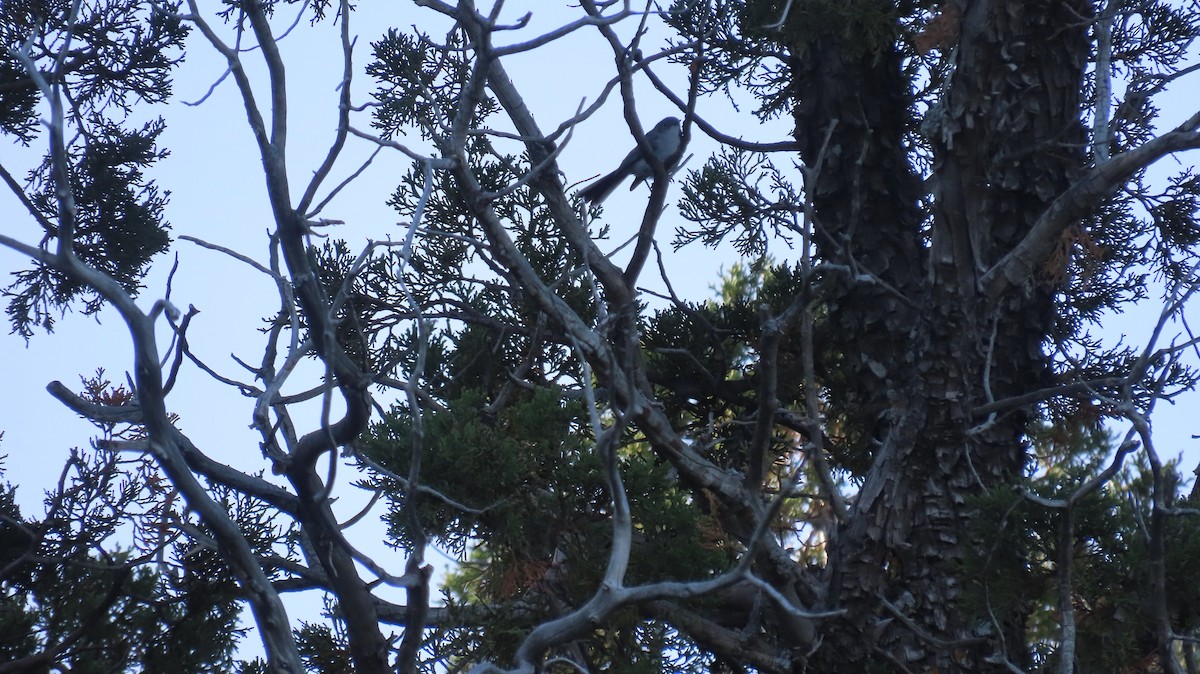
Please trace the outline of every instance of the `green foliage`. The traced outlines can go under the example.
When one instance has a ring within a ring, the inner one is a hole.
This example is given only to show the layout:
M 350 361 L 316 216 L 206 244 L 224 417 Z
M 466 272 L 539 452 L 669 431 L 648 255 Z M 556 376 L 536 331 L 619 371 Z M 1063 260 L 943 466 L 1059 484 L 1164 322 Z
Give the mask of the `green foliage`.
M 972 501 L 978 512 L 970 524 L 976 544 L 964 562 L 964 577 L 972 580 L 962 598 L 966 609 L 991 614 L 1004 623 L 1022 625 L 1037 659 L 1047 672 L 1054 669 L 1061 624 L 1059 584 L 1064 555 L 1071 561 L 1072 599 L 1077 630 L 1076 671 L 1133 671 L 1156 646 L 1151 564 L 1145 529 L 1151 521 L 1151 470 L 1144 462 L 1124 467 L 1110 483 L 1075 503 L 1070 512 L 1073 529 L 1070 551 L 1063 551 L 1061 533 L 1068 513 L 1062 508 L 1050 508 L 1025 496 L 1025 489 L 1043 499 L 1066 500 L 1108 464 L 1114 445 L 1100 426 L 1076 426 L 1072 428 L 1043 426 L 1033 434 L 1044 465 L 1024 486 L 995 490 Z M 1165 562 L 1168 609 L 1174 632 L 1187 635 L 1200 627 L 1200 594 L 1189 580 L 1196 553 L 1200 553 L 1200 518 L 1186 510 L 1166 518 L 1167 541 Z M 1181 482 L 1172 465 L 1164 466 L 1165 483 L 1175 489 Z
M 106 0 L 95 3 L 82 3 L 71 32 L 71 55 L 65 64 L 68 75 L 64 79 L 71 93 L 72 102 L 83 116 L 90 119 L 109 109 L 115 109 L 124 115 L 139 101 L 154 103 L 165 101 L 171 93 L 170 70 L 182 59 L 178 52 L 188 31 L 175 14 L 181 3 L 164 3 L 160 11 L 153 11 L 139 0 Z M 43 0 L 5 0 L 0 11 L 0 130 L 27 144 L 35 137 L 38 128 L 36 108 L 42 93 L 13 52 L 27 49 L 27 55 L 40 69 L 47 70 L 67 36 L 68 13 L 72 3 Z
M 160 120 L 133 132 L 105 122 L 93 129 L 94 135 L 82 150 L 68 150 L 76 211 L 69 216 L 74 227 L 74 251 L 81 261 L 109 275 L 134 296 L 141 287 L 150 258 L 168 248 L 167 224 L 162 218 L 167 195 L 144 177 L 143 171 L 168 153 L 155 147 L 156 140 L 164 127 Z M 6 309 L 14 332 L 29 337 L 34 325 L 53 330 L 55 309 L 64 312 L 74 300 L 84 297 L 83 312 L 90 315 L 101 309 L 104 301 L 94 289 L 50 266 L 38 265 L 31 269 L 14 273 L 16 280 L 4 290 L 10 300 Z M 63 224 L 49 156 L 30 177 L 35 190 L 31 200 L 47 227 L 45 242 L 53 241 Z
M 689 428 L 689 434 L 703 442 L 713 461 L 745 471 L 749 460 L 750 425 L 746 422 L 756 414 L 761 383 L 757 357 L 762 336 L 759 317 L 765 309 L 776 316 L 799 298 L 814 294 L 813 285 L 820 280 L 806 278 L 798 264 L 762 266 L 751 272 L 735 266 L 723 277 L 722 302 L 683 303 L 655 312 L 643 330 L 648 375 L 667 411 Z M 855 388 L 840 365 L 845 351 L 856 348 L 829 330 L 826 311 L 818 305 L 814 310 L 814 342 L 821 386 L 820 400 L 826 427 L 832 469 L 844 475 L 861 477 L 869 466 L 875 426 L 858 413 Z M 774 364 L 777 378 L 775 396 L 784 408 L 805 409 L 801 343 L 795 328 L 782 340 Z M 794 438 L 782 433 L 775 438 L 766 459 L 768 463 L 794 450 Z
M 64 161 L 71 185 L 57 186 L 51 154 L 28 177 L 29 208 L 44 229 L 43 247 L 51 247 L 63 227 L 73 227 L 74 249 L 81 261 L 113 277 L 128 293 L 137 294 L 151 258 L 166 249 L 169 241 L 162 213 L 168 195 L 146 178 L 144 172 L 167 153 L 155 146 L 164 126 L 160 119 L 136 128 L 125 128 L 134 103 L 159 103 L 171 94 L 170 70 L 182 59 L 179 51 L 188 32 L 174 13 L 178 3 L 153 10 L 139 0 L 108 0 L 96 3 L 80 3 L 80 16 L 67 17 L 72 4 L 34 0 L 5 0 L 0 17 L 0 130 L 28 145 L 38 131 L 37 106 L 44 95 L 15 54 L 21 51 L 45 78 L 56 66 L 57 55 L 70 37 L 70 52 L 55 83 L 66 99 Z M 36 326 L 51 331 L 56 316 L 82 297 L 84 313 L 96 313 L 104 302 L 94 290 L 48 266 L 38 265 L 18 273 L 3 293 L 10 299 L 6 309 L 13 332 L 29 338 Z M 58 195 L 70 189 L 75 209 L 65 213 Z
M 697 225 L 693 231 L 681 226 L 676 232 L 673 244 L 677 249 L 695 240 L 714 248 L 727 238 L 731 238 L 735 250 L 748 260 L 765 257 L 769 241 L 782 241 L 790 246 L 800 240 L 801 199 L 790 180 L 763 154 L 727 148 L 710 158 L 701 170 L 690 172 L 682 187 L 684 198 L 680 205 L 681 216 Z
M 402 228 L 419 216 L 424 235 L 410 240 L 411 233 L 401 229 L 393 239 L 412 241 L 412 246 L 389 246 L 384 254 L 371 258 L 347 287 L 345 283 L 356 257 L 344 244 L 334 243 L 312 252 L 328 297 L 339 298 L 339 340 L 351 355 L 366 366 L 376 370 L 414 372 L 419 354 L 424 354 L 423 383 L 440 399 L 454 399 L 474 388 L 489 396 L 513 387 L 508 373 L 516 371 L 532 382 L 545 383 L 558 379 L 567 360 L 564 346 L 544 337 L 545 318 L 528 296 L 513 291 L 485 262 L 481 252 L 490 243 L 452 175 L 445 171 L 426 171 L 424 164 L 416 163 L 401 176 L 389 203 L 402 218 Z M 483 189 L 501 195 L 490 205 L 505 222 L 512 239 L 538 275 L 552 285 L 558 296 L 585 316 L 593 315 L 593 292 L 576 271 L 582 260 L 570 247 L 538 192 L 529 189 L 505 190 L 532 168 L 527 157 L 500 154 L 486 135 L 473 135 L 466 140 L 466 158 Z M 439 144 L 449 132 L 443 113 L 463 95 L 459 76 L 468 65 L 458 51 L 447 57 L 436 42 L 421 33 L 410 34 L 394 30 L 374 44 L 377 60 L 368 68 L 383 84 L 377 91 L 376 125 L 386 136 L 416 125 L 423 138 Z M 415 326 L 418 306 L 434 337 L 422 346 Z M 473 124 L 479 125 L 498 108 L 486 97 L 476 108 Z
M 34 112 L 39 100 L 38 88 L 31 79 L 26 77 L 23 68 L 8 51 L 4 50 L 0 55 L 0 82 L 9 86 L 0 86 L 0 130 L 27 145 L 36 137 L 37 119 Z M 6 45 L 11 41 L 5 40 Z
M 745 104 L 744 93 L 756 107 L 754 114 L 761 120 L 782 116 L 803 100 L 803 92 L 794 91 L 790 59 L 811 57 L 807 45 L 835 42 L 842 51 L 873 54 L 894 44 L 900 35 L 903 17 L 915 9 L 910 1 L 898 3 L 873 0 L 823 0 L 795 4 L 784 0 L 722 0 L 704 3 L 676 0 L 665 17 L 667 23 L 681 35 L 676 45 L 688 40 L 703 40 L 708 46 L 700 73 L 700 91 L 704 93 L 722 93 L 738 106 Z M 681 64 L 691 55 L 676 57 Z
M 237 625 L 240 608 L 236 584 L 214 551 L 178 544 L 173 547 L 179 563 L 171 573 L 161 574 L 155 552 L 113 544 L 130 522 L 149 543 L 161 543 L 153 527 L 161 514 L 148 463 L 122 476 L 116 464 L 101 456 L 76 456 L 64 477 L 65 491 L 47 495 L 47 517 L 41 520 L 23 518 L 13 500 L 14 489 L 8 484 L 0 485 L 0 598 L 0 654 L 6 662 L 25 660 L 34 672 L 64 668 L 83 673 L 141 672 L 146 674 L 184 672 L 223 672 L 231 669 L 233 651 L 243 632 Z
M 456 109 L 464 93 L 463 85 L 468 81 L 469 52 L 463 48 L 463 36 L 459 33 L 449 34 L 449 46 L 457 48 L 448 57 L 431 38 L 421 32 L 407 33 L 391 28 L 384 38 L 372 44 L 375 58 L 366 71 L 383 85 L 374 94 L 381 105 L 375 112 L 375 126 L 388 138 L 408 128 L 419 128 L 422 138 L 429 140 L 437 139 L 448 122 L 444 112 Z M 489 101 L 476 113 L 482 118 L 496 110 L 496 106 Z
M 423 484 L 473 509 L 486 509 L 507 500 L 505 507 L 484 516 L 482 523 L 435 499 L 423 498 L 427 525 L 435 536 L 444 537 L 453 549 L 461 550 L 477 525 L 496 531 L 510 543 L 524 540 L 535 532 L 549 533 L 545 522 L 523 519 L 527 516 L 541 518 L 543 505 L 551 505 L 555 497 L 546 490 L 553 470 L 565 462 L 564 456 L 581 448 L 581 441 L 573 436 L 570 422 L 575 416 L 570 408 L 563 407 L 553 392 L 536 392 L 526 401 L 515 403 L 491 417 L 476 392 L 450 402 L 443 411 L 427 411 L 423 417 L 424 443 L 421 448 Z M 363 451 L 396 474 L 406 476 L 412 448 L 412 420 L 406 409 L 397 407 L 375 426 L 369 439 L 363 443 Z M 407 539 L 402 511 L 404 497 L 399 495 L 392 509 L 390 533 L 401 541 Z M 512 548 L 503 539 L 495 547 Z
M 36 652 L 38 644 L 36 633 L 37 616 L 26 603 L 23 593 L 12 591 L 10 582 L 5 582 L 5 577 L 0 575 L 0 661 L 13 661 Z M 0 569 L 9 569 L 35 542 L 32 533 L 28 530 L 15 501 L 15 488 L 7 482 L 0 484 Z
M 507 654 L 516 644 L 504 635 L 523 634 L 530 624 L 562 605 L 577 605 L 593 592 L 603 573 L 612 532 L 600 458 L 595 455 L 579 403 L 564 402 L 560 390 L 536 390 L 491 413 L 479 391 L 469 391 L 442 409 L 426 410 L 423 416 L 422 487 L 419 504 L 422 526 L 444 546 L 459 555 L 471 548 L 473 561 L 468 561 L 452 583 L 455 604 L 485 607 L 495 612 L 483 639 L 494 652 Z M 657 463 L 643 445 L 632 443 L 621 454 L 622 474 L 634 517 L 636 539 L 629 572 L 629 583 L 703 577 L 728 565 L 728 552 L 713 540 L 692 497 L 673 484 L 667 467 Z M 406 477 L 413 445 L 411 416 L 399 406 L 374 427 L 359 449 L 394 475 Z M 378 478 L 371 486 L 384 488 L 389 500 L 389 539 L 400 545 L 408 544 L 407 493 L 399 479 Z M 621 631 L 639 630 L 640 621 L 631 616 Z
M 337 240 L 309 248 L 309 257 L 328 298 L 337 298 L 334 327 L 339 344 L 356 363 L 366 371 L 396 361 L 406 349 L 401 335 L 394 334 L 393 329 L 411 315 L 392 309 L 405 303 L 393 260 L 385 256 L 366 258 L 365 267 L 357 270 L 358 256 L 350 251 L 345 241 Z M 288 316 L 281 314 L 273 319 L 275 324 L 289 320 Z M 303 325 L 308 326 L 302 312 L 297 312 Z
M 674 45 L 689 40 L 702 39 L 712 47 L 707 53 L 708 57 L 701 66 L 699 90 L 706 94 L 721 92 L 736 105 L 742 105 L 741 92 L 748 92 L 757 107 L 753 113 L 761 120 L 771 119 L 786 113 L 795 102 L 789 70 L 784 60 L 786 51 L 777 34 L 762 30 L 742 30 L 749 19 L 750 10 L 745 2 L 731 0 L 709 3 L 701 3 L 679 0 L 671 5 L 666 21 L 681 37 Z M 680 56 L 676 62 L 684 63 L 689 56 Z
M 818 0 L 797 5 L 787 3 L 786 0 L 749 0 L 743 3 L 745 9 L 741 15 L 740 30 L 748 35 L 778 33 L 780 40 L 799 45 L 820 44 L 822 40 L 835 39 L 847 53 L 855 54 L 858 49 L 870 54 L 892 44 L 896 37 L 900 15 L 911 11 L 917 3 L 907 0 L 898 3 L 875 0 Z
M 317 674 L 340 674 L 353 671 L 353 667 L 349 657 L 348 645 L 344 636 L 336 633 L 327 625 L 303 621 L 301 628 L 294 631 L 301 657 L 308 671 Z

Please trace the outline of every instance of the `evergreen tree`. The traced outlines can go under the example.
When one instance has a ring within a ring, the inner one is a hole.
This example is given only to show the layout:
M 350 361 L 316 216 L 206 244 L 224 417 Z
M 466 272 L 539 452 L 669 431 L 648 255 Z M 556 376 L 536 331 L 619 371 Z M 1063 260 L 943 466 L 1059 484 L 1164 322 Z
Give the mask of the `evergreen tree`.
M 796 672 L 1200 671 L 1195 645 L 1200 629 L 1189 566 L 1200 532 L 1181 469 L 1156 445 L 1150 422 L 1156 404 L 1194 393 L 1196 344 L 1183 314 L 1196 288 L 1199 181 L 1159 160 L 1200 146 L 1200 111 L 1171 129 L 1159 123 L 1159 99 L 1192 76 L 1200 9 L 1154 1 L 681 0 L 649 12 L 584 0 L 560 29 L 537 35 L 507 9 L 419 0 L 425 23 L 384 30 L 370 45 L 370 106 L 354 71 L 351 3 L 300 3 L 306 17 L 339 25 L 345 66 L 335 135 L 324 163 L 303 172 L 287 164 L 288 91 L 278 4 L 232 1 L 214 18 L 200 8 L 118 3 L 4 3 L 3 131 L 24 143 L 45 140 L 50 151 L 24 185 L 3 174 L 46 234 L 39 246 L 0 236 L 34 262 L 8 289 L 13 330 L 27 338 L 78 299 L 90 313 L 111 302 L 132 335 L 131 391 L 93 381 L 83 396 L 52 383 L 57 398 L 102 427 L 94 459 L 73 458 L 71 489 L 51 495 L 45 520 L 26 520 L 2 492 L 1 622 L 14 636 L 0 652 L 43 668 L 231 668 L 236 600 L 250 606 L 267 658 L 238 665 L 243 671 Z M 146 178 L 163 122 L 128 128 L 123 112 L 164 100 L 188 25 L 226 59 L 260 154 L 273 221 L 266 264 L 234 252 L 277 283 L 280 309 L 264 323 L 264 354 L 250 381 L 222 378 L 248 398 L 264 471 L 249 475 L 218 462 L 185 433 L 165 397 L 178 380 L 215 371 L 188 348 L 188 315 L 160 300 L 147 312 L 132 302 L 151 256 L 166 249 L 165 194 Z M 625 224 L 578 198 L 560 153 L 615 91 L 637 147 L 648 148 L 633 82 L 645 80 L 678 109 L 685 141 L 703 134 L 722 146 L 698 168 L 671 175 L 680 155 L 657 161 L 640 221 Z M 320 241 L 321 212 L 344 185 L 332 185 L 352 136 L 410 160 L 387 201 L 408 228 L 394 239 Z M 543 128 L 532 92 L 517 90 L 507 65 L 589 33 L 611 48 L 613 67 L 597 103 Z M 647 290 L 661 245 L 730 247 L 737 253 L 712 299 L 678 298 L 671 281 L 696 270 L 660 266 L 666 292 Z M 340 463 L 359 471 L 353 485 L 385 504 L 386 540 L 403 562 L 367 555 L 334 509 Z M 1102 332 L 1123 307 L 1159 300 L 1164 310 L 1146 343 L 1112 345 Z M 293 589 L 324 592 L 326 612 L 292 624 L 278 596 Z M 434 544 L 460 561 L 441 584 L 427 561 Z M 792 122 L 788 137 L 742 139 L 771 119 Z M 708 114 L 722 96 L 740 105 L 736 129 Z M 128 550 L 106 547 L 122 521 L 143 534 Z M 318 379 L 295 391 L 304 359 L 320 363 Z M 176 340 L 160 348 L 154 328 L 165 317 Z M 637 233 L 618 255 L 612 231 Z M 86 575 L 96 591 L 62 593 Z M 40 105 L 50 113 L 43 139 L 35 119 Z M 262 83 L 245 66 L 262 59 Z
M 227 672 L 233 665 L 233 651 L 245 630 L 237 626 L 240 612 L 238 587 L 214 549 L 204 547 L 203 528 L 182 510 L 178 499 L 147 456 L 128 458 L 111 451 L 74 449 L 55 486 L 45 494 L 43 518 L 24 518 L 15 500 L 16 488 L 7 482 L 0 485 L 0 665 L 2 672 Z M 224 492 L 224 500 L 249 535 L 270 541 L 269 513 L 237 500 L 237 495 Z M 124 387 L 114 387 L 99 373 L 83 382 L 88 399 L 120 404 L 132 398 Z M 135 437 L 136 429 L 106 424 L 100 427 L 104 443 Z M 192 530 L 196 537 L 180 536 L 180 530 Z

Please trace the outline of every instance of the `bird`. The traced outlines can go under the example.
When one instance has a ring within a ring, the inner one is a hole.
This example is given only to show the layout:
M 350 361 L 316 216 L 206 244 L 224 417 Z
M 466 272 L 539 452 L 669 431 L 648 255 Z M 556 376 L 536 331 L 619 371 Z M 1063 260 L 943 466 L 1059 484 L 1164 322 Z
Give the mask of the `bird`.
M 627 176 L 634 175 L 634 180 L 629 190 L 635 189 L 641 182 L 653 176 L 653 168 L 643 155 L 642 149 L 639 145 L 629 152 L 616 170 L 601 178 L 580 192 L 581 197 L 587 202 L 599 203 L 606 199 Z M 669 169 L 678 157 L 682 136 L 679 119 L 675 117 L 667 117 L 656 124 L 645 136 L 646 143 L 665 168 Z

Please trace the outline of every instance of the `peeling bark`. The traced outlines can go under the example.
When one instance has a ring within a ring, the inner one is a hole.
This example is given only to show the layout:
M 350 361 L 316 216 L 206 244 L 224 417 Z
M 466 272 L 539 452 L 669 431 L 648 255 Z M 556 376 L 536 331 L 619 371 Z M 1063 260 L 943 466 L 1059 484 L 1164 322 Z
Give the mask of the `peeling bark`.
M 833 129 L 814 195 L 820 258 L 862 270 L 881 282 L 840 284 L 825 300 L 855 370 L 857 414 L 878 412 L 877 441 L 865 481 L 830 561 L 833 579 L 829 604 L 851 609 L 834 635 L 843 648 L 830 649 L 829 671 L 852 671 L 845 655 L 869 656 L 872 649 L 914 671 L 989 671 L 1008 641 L 1019 644 L 1022 616 L 972 617 L 955 610 L 963 583 L 956 566 L 967 546 L 968 498 L 1019 475 L 1025 460 L 1025 413 L 1010 414 L 972 433 L 971 407 L 1045 387 L 1048 366 L 1042 345 L 1051 327 L 1051 289 L 1036 277 L 986 301 L 979 292 L 982 274 L 1019 243 L 1084 164 L 1082 79 L 1088 56 L 1087 3 L 999 2 L 965 2 L 951 54 L 953 69 L 929 130 L 935 159 L 930 180 L 933 216 L 930 247 L 924 248 L 917 204 L 924 195 L 904 142 L 910 102 L 895 46 L 872 50 L 826 35 L 803 45 L 796 58 L 797 138 L 805 162 L 814 162 L 824 130 Z M 911 626 L 881 610 L 881 600 L 906 615 Z

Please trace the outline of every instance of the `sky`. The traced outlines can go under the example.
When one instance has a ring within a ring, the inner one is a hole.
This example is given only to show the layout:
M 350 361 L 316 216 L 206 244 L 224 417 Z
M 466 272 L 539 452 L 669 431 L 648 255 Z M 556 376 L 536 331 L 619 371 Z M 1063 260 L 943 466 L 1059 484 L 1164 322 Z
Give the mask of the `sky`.
M 148 111 L 168 121 L 161 143 L 172 152 L 152 174 L 171 194 L 166 213 L 175 239 L 170 254 L 158 257 L 139 302 L 145 308 L 163 296 L 174 255 L 179 265 L 171 285 L 171 301 L 182 310 L 194 305 L 199 311 L 188 336 L 196 353 L 218 371 L 236 378 L 247 378 L 230 354 L 255 363 L 262 354 L 261 320 L 278 309 L 273 281 L 246 266 L 177 238 L 182 235 L 195 236 L 266 261 L 266 241 L 272 225 L 260 164 L 235 85 L 227 78 L 198 106 L 180 104 L 201 99 L 224 72 L 224 63 L 194 31 L 186 60 L 177 73 L 174 102 Z M 5 479 L 20 485 L 18 501 L 27 512 L 38 512 L 43 489 L 50 487 L 71 447 L 86 447 L 94 429 L 50 397 L 44 386 L 55 379 L 79 391 L 79 378 L 103 367 L 114 382 L 124 381 L 132 359 L 128 333 L 110 310 L 94 318 L 68 313 L 52 335 L 39 334 L 27 343 L 12 335 L 0 336 L 7 385 L 0 388 L 0 409 L 6 410 L 0 454 L 7 454 Z M 341 65 L 336 26 L 329 22 L 311 26 L 304 19 L 281 44 L 288 70 L 290 108 L 288 157 L 293 193 L 298 195 L 333 139 Z M 551 129 L 596 98 L 612 71 L 612 53 L 593 30 L 585 30 L 550 48 L 506 60 L 507 69 L 544 130 Z M 180 416 L 180 429 L 219 460 L 252 472 L 263 468 L 256 434 L 249 427 L 252 402 L 189 366 L 168 403 Z M 322 215 L 347 222 L 333 234 L 360 243 L 365 236 L 402 238 L 405 224 L 384 204 L 409 160 L 387 150 Z M 595 117 L 580 126 L 559 160 L 569 183 L 591 177 L 616 166 L 634 143 L 623 123 L 619 99 L 615 94 Z M 359 74 L 370 58 L 370 45 L 388 25 L 403 29 L 415 24 L 437 36 L 444 32 L 445 22 L 404 2 L 360 3 L 351 25 Z M 671 280 L 676 290 L 689 300 L 710 297 L 717 270 L 736 261 L 730 247 L 711 251 L 692 245 L 676 258 L 682 272 Z M 1162 456 L 1169 459 L 1187 450 L 1194 466 L 1197 425 L 1194 400 L 1163 406 L 1154 415 Z M 704 100 L 702 113 L 729 134 L 763 142 L 787 139 L 788 126 L 749 124 L 720 98 Z M 568 2 L 509 2 L 504 21 L 533 10 L 529 28 L 504 35 L 505 41 L 521 42 L 574 16 Z M 617 242 L 636 232 L 646 187 L 632 194 L 621 188 L 604 205 Z M 1109 337 L 1142 344 L 1159 308 L 1151 301 L 1114 319 Z M 36 226 L 9 192 L 0 194 L 3 230 L 30 243 L 41 238 Z M 644 129 L 678 110 L 644 85 L 638 99 Z M 354 171 L 374 148 L 354 138 L 328 186 Z M 45 142 L 38 140 L 33 153 L 5 146 L 4 163 L 18 176 L 39 157 Z M 716 146 L 698 134 L 692 139 L 690 168 L 699 168 Z M 0 273 L 26 266 L 20 255 L 0 249 Z M 1190 99 L 1185 90 L 1165 113 L 1171 118 L 1187 116 Z M 345 518 L 356 512 L 363 499 L 344 492 L 338 513 Z M 372 85 L 362 76 L 352 85 L 354 103 L 367 102 Z M 679 216 L 671 209 L 660 224 L 660 243 L 665 243 Z M 252 77 L 261 84 L 263 71 L 253 55 L 246 55 Z M 367 524 L 359 540 L 380 540 L 379 526 Z M 296 377 L 288 390 L 308 389 L 315 377 Z M 663 66 L 658 71 L 680 84 L 685 73 Z M 292 22 L 293 6 L 275 18 L 281 29 Z M 311 605 L 296 605 L 293 620 L 314 609 Z M 360 114 L 355 126 L 369 130 L 368 119 Z M 656 271 L 650 264 L 644 276 L 648 286 Z M 390 553 L 394 571 L 403 569 L 395 553 Z M 668 201 L 677 202 L 680 192 L 676 183 Z M 160 330 L 160 345 L 168 344 L 168 333 Z

